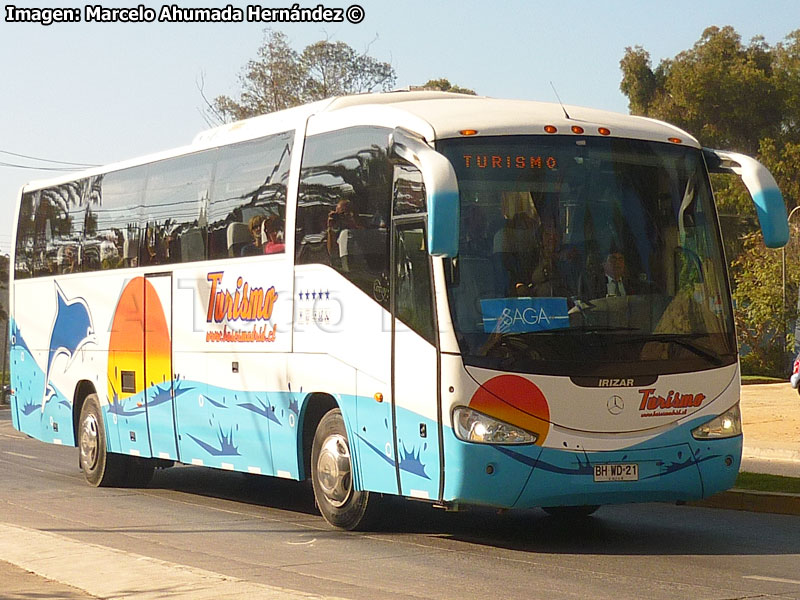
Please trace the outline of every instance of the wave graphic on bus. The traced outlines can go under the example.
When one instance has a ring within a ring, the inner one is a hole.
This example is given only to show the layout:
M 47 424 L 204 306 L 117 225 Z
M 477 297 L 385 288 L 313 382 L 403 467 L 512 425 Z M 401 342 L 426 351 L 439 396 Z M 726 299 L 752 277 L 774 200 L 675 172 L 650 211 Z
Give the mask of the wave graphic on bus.
M 67 357 L 67 368 L 74 358 L 78 350 L 86 344 L 94 341 L 94 330 L 90 313 L 87 303 L 83 298 L 78 297 L 68 300 L 57 282 L 54 282 L 57 299 L 56 315 L 50 332 L 49 352 L 45 375 L 45 381 L 41 407 L 42 414 L 44 413 L 45 405 L 55 394 L 55 390 L 50 384 L 50 377 L 53 364 L 58 357 L 63 355 Z

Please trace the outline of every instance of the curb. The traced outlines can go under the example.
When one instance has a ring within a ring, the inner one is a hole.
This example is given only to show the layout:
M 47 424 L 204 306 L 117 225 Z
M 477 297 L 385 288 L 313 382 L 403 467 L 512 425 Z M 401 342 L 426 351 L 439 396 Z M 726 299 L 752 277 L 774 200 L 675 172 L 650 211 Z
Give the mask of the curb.
M 792 515 L 800 515 L 800 495 L 787 493 L 751 491 L 734 488 L 703 500 L 688 502 L 690 506 L 777 514 Z
M 786 448 L 770 448 L 750 447 L 746 446 L 743 448 L 742 459 L 773 460 L 787 462 L 800 462 L 800 451 Z

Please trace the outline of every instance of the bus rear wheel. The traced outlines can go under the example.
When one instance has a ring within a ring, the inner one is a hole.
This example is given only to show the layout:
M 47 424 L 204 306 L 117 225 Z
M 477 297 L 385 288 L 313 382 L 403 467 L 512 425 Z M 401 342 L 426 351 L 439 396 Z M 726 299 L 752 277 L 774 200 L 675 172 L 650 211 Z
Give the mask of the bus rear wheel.
M 311 461 L 311 474 L 315 500 L 324 519 L 333 526 L 348 530 L 363 529 L 368 526 L 372 511 L 367 511 L 371 503 L 370 492 L 355 490 L 353 483 L 352 461 L 349 444 L 341 411 L 337 408 L 331 410 L 324 415 L 317 427 L 312 446 Z
M 110 453 L 106 450 L 106 438 L 102 413 L 99 400 L 97 394 L 90 394 L 85 400 L 81 410 L 78 435 L 79 463 L 86 479 L 92 485 L 98 487 L 118 486 L 122 483 L 127 473 L 126 456 Z

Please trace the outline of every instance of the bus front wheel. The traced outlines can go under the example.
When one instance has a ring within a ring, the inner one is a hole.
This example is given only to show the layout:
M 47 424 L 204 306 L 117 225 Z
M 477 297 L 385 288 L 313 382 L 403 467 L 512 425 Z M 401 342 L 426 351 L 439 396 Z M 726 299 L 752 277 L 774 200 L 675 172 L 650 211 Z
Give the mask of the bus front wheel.
M 317 427 L 313 442 L 311 458 L 311 473 L 315 500 L 322 515 L 327 522 L 336 527 L 348 530 L 364 529 L 368 524 L 368 506 L 370 502 L 370 492 L 355 490 L 353 483 L 352 461 L 349 444 L 341 411 L 337 408 L 331 410 L 324 415 Z

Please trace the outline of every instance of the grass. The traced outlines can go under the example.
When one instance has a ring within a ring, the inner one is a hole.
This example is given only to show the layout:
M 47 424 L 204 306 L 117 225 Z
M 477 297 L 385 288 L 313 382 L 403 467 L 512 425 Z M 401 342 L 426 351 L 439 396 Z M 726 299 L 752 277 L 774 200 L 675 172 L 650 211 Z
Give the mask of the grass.
M 774 492 L 793 493 L 800 494 L 800 478 L 789 477 L 766 474 L 744 472 L 740 472 L 734 487 L 741 489 L 757 491 Z
M 752 384 L 779 383 L 788 383 L 788 377 L 785 379 L 774 377 L 769 376 L 751 375 L 744 375 L 740 378 L 743 385 Z

